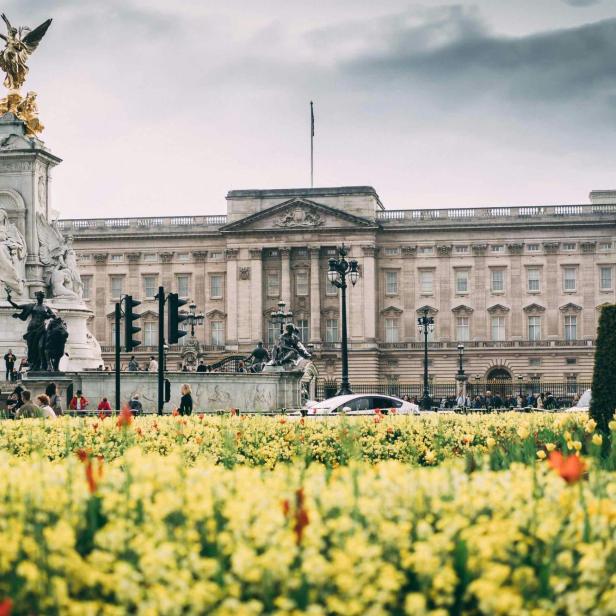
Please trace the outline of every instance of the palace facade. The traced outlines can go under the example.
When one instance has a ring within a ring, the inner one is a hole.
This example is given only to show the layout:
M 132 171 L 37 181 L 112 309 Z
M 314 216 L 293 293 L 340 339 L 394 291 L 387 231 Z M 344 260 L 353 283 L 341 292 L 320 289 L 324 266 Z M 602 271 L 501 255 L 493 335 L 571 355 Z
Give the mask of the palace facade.
M 465 371 L 471 378 L 518 377 L 528 379 L 580 381 L 591 379 L 598 314 L 602 304 L 615 302 L 616 230 L 616 191 L 592 191 L 588 204 L 476 208 L 387 210 L 371 186 L 282 190 L 232 190 L 227 195 L 227 215 L 63 220 L 58 222 L 64 234 L 73 236 L 82 274 L 85 297 L 95 316 L 90 328 L 101 343 L 106 361 L 113 362 L 113 305 L 125 292 L 142 301 L 141 341 L 136 353 L 144 363 L 157 347 L 157 303 L 154 297 L 160 284 L 194 302 L 206 321 L 194 331 L 208 364 L 229 354 L 249 353 L 260 339 L 271 346 L 278 332 L 269 315 L 283 300 L 306 343 L 311 344 L 321 377 L 338 377 L 340 368 L 340 295 L 327 279 L 328 261 L 343 241 L 360 265 L 360 280 L 348 290 L 348 316 L 351 380 L 368 382 L 391 381 L 410 383 L 422 380 L 423 340 L 417 328 L 417 318 L 426 308 L 436 321 L 430 341 L 430 372 L 435 381 L 451 381 L 456 373 L 459 343 L 465 346 Z M 173 369 L 181 363 L 181 345 L 169 350 L 168 366 Z

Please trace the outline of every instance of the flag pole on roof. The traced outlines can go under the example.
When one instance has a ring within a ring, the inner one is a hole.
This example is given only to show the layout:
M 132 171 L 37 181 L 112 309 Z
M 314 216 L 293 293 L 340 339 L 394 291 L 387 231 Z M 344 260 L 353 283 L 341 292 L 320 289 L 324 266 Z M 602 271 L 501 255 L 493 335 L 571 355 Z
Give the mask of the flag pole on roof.
M 314 172 L 314 145 L 315 123 L 313 105 L 313 101 L 310 101 L 311 130 L 310 145 L 310 187 L 313 188 Z

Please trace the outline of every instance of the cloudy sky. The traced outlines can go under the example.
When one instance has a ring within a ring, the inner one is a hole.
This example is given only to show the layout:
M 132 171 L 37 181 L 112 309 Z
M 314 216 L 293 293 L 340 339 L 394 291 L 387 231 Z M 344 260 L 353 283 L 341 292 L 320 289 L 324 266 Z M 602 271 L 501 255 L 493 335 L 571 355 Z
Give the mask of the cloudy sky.
M 373 185 L 388 209 L 506 204 L 584 203 L 591 189 L 616 187 L 616 0 L 480 0 L 450 3 L 428 0 L 5 0 L 2 7 L 14 24 L 33 26 L 50 16 L 55 20 L 31 61 L 27 89 L 37 90 L 45 143 L 65 161 L 55 170 L 52 202 L 64 217 L 92 217 L 224 213 L 226 193 L 230 189 L 299 187 L 309 185 L 309 100 L 316 101 L 315 186 Z

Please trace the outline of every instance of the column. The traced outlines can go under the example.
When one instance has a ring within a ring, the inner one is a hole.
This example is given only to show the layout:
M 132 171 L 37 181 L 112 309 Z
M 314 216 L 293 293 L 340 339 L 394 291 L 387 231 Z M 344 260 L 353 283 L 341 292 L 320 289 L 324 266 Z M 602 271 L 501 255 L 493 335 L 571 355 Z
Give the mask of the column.
M 251 267 L 251 295 L 250 299 L 251 313 L 251 337 L 253 345 L 263 340 L 263 333 L 262 329 L 263 319 L 263 299 L 262 276 L 262 249 L 249 249 Z
M 481 341 L 488 340 L 486 321 L 486 299 L 490 292 L 489 288 L 490 282 L 487 278 L 486 265 L 486 259 L 485 254 L 489 245 L 477 243 L 471 246 L 474 257 L 474 267 L 473 296 L 475 305 L 474 310 L 473 326 L 471 334 L 473 339 Z
M 238 280 L 237 259 L 239 251 L 237 248 L 228 248 L 225 252 L 227 262 L 226 277 L 226 311 L 227 315 L 226 322 L 227 329 L 226 336 L 226 346 L 228 350 L 237 350 L 238 342 L 238 299 L 237 286 Z
M 318 345 L 321 341 L 321 303 L 320 290 L 321 286 L 320 263 L 320 247 L 311 246 L 309 249 L 310 253 L 310 342 Z
M 592 241 L 585 241 L 580 244 L 582 252 L 582 262 L 578 276 L 577 286 L 582 289 L 582 300 L 583 312 L 578 316 L 577 333 L 577 338 L 582 339 L 591 340 L 595 338 L 597 326 L 598 312 L 594 307 L 602 301 L 600 300 L 596 301 L 597 297 L 597 291 L 596 287 L 597 273 L 596 257 L 595 253 L 596 247 L 596 242 Z
M 193 297 L 194 301 L 197 305 L 197 312 L 206 313 L 207 309 L 206 304 L 207 300 L 206 285 L 206 276 L 205 265 L 208 252 L 206 250 L 193 251 L 192 255 L 195 262 L 194 271 L 194 290 Z M 204 325 L 196 328 L 196 337 L 202 344 L 206 344 L 206 333 L 207 327 Z
M 291 310 L 291 286 L 290 263 L 290 256 L 291 252 L 289 248 L 284 247 L 280 249 L 281 259 L 281 299 L 286 305 L 286 310 Z
M 143 295 L 140 283 L 139 270 L 139 264 L 141 253 L 139 252 L 131 252 L 126 255 L 128 262 L 128 277 L 126 289 L 126 293 L 134 295 L 136 299 L 140 299 Z
M 161 252 L 159 255 L 162 261 L 162 275 L 160 284 L 164 287 L 166 293 L 171 292 L 175 292 L 175 282 L 173 278 L 172 268 L 173 252 Z
M 403 307 L 404 311 L 403 316 L 402 330 L 403 336 L 401 340 L 406 342 L 415 340 L 416 338 L 415 287 L 415 258 L 417 249 L 416 246 L 407 245 L 402 247 L 402 258 L 401 288 Z
M 559 299 L 561 295 L 561 283 L 559 270 L 557 253 L 559 248 L 559 242 L 545 242 L 543 246 L 546 257 L 546 292 L 545 296 L 546 302 L 544 317 L 544 331 L 542 331 L 542 336 L 549 340 L 560 339 L 559 330 L 560 313 L 558 305 Z
M 439 284 L 439 340 L 456 340 L 456 330 L 455 325 L 452 332 L 452 307 L 452 293 L 451 272 L 450 257 L 452 250 L 452 245 L 437 245 L 437 253 L 439 257 L 437 261 L 437 267 L 435 284 Z
M 94 335 L 101 344 L 110 343 L 107 334 L 107 315 L 109 308 L 107 298 L 107 294 L 108 280 L 106 266 L 108 257 L 108 253 L 99 253 L 94 254 L 95 266 L 95 271 L 93 279 L 94 303 L 95 307 L 94 314 Z
M 376 344 L 376 291 L 375 258 L 377 249 L 374 245 L 362 246 L 363 256 L 363 270 L 362 274 L 364 295 L 363 299 L 364 309 L 364 321 L 365 325 L 364 329 L 365 339 L 365 344 L 373 346 Z

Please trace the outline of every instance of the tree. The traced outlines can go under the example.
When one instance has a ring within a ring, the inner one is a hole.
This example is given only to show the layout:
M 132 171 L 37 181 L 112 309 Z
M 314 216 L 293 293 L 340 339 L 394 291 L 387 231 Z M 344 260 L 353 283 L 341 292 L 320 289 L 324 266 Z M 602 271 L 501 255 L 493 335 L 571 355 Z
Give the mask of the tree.
M 597 426 L 604 435 L 609 435 L 610 431 L 608 425 L 613 418 L 616 407 L 616 304 L 611 304 L 603 307 L 600 314 L 596 346 L 594 370 L 592 384 L 592 397 L 590 409 L 590 415 L 597 422 Z

